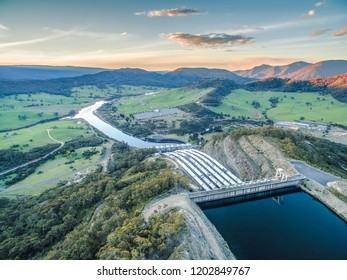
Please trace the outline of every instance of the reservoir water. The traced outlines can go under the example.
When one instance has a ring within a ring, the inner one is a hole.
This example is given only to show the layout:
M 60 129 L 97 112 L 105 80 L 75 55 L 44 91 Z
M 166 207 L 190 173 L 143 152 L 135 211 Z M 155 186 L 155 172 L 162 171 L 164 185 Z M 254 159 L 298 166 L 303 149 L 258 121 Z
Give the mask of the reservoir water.
M 303 192 L 297 192 L 273 198 L 268 198 L 239 203 L 235 203 L 216 208 L 201 207 L 206 215 L 227 242 L 231 250 L 238 259 L 267 259 L 292 260 L 310 259 L 335 260 L 340 259 L 347 260 L 347 224 L 322 204 Z

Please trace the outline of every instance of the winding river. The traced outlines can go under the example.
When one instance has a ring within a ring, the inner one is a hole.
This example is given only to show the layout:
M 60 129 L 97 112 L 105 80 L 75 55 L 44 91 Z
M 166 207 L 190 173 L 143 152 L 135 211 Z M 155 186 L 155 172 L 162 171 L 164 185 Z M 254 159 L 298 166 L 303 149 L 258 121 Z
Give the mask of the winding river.
M 116 140 L 125 142 L 129 145 L 133 147 L 140 148 L 148 148 L 157 146 L 162 144 L 147 142 L 132 136 L 128 135 L 124 133 L 118 129 L 105 122 L 98 117 L 93 112 L 102 106 L 102 105 L 107 102 L 103 101 L 99 101 L 91 105 L 80 110 L 78 114 L 73 117 L 73 119 L 83 119 L 91 125 L 103 133 L 107 136 Z

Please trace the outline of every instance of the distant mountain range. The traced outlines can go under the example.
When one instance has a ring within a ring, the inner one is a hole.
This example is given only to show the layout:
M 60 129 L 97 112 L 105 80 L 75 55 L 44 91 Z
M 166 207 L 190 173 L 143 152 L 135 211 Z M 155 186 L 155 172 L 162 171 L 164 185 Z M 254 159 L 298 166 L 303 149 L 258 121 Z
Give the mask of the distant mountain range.
M 15 66 L 0 66 L 0 79 L 7 80 L 43 80 L 60 78 L 65 77 L 72 77 L 98 73 L 108 69 L 98 68 L 83 67 L 63 66 L 39 66 L 21 65 Z
M 309 63 L 301 61 L 300 61 L 288 65 L 278 66 L 273 66 L 264 64 L 259 66 L 257 66 L 251 69 L 245 70 L 234 71 L 234 73 L 243 77 L 246 77 L 256 79 L 261 79 L 273 77 L 277 77 L 282 78 L 287 75 L 299 70 L 305 67 L 305 66 L 312 65 Z
M 53 94 L 71 95 L 71 88 L 80 86 L 91 85 L 97 86 L 104 89 L 107 86 L 131 85 L 136 86 L 154 86 L 171 88 L 176 87 L 182 87 L 202 79 L 211 78 L 221 78 L 231 80 L 237 83 L 245 83 L 253 80 L 241 77 L 227 70 L 198 68 L 184 68 L 164 74 L 160 74 L 156 72 L 152 72 L 141 69 L 127 68 L 105 71 L 94 74 L 90 74 L 81 76 L 44 80 L 0 80 L 0 96 L 3 95 L 26 93 L 45 92 Z
M 248 70 L 229 71 L 224 69 L 192 68 L 180 68 L 173 71 L 161 71 L 153 72 L 137 69 L 126 68 L 113 70 L 110 69 L 98 68 L 64 66 L 0 66 L 0 80 L 44 80 L 66 78 L 70 78 L 96 74 L 97 79 L 105 80 L 105 78 L 120 82 L 123 78 L 127 79 L 124 74 L 129 75 L 139 75 L 139 77 L 130 77 L 138 81 L 149 78 L 150 80 L 155 79 L 157 84 L 173 86 L 182 86 L 203 79 L 208 79 L 221 78 L 231 80 L 239 84 L 244 84 L 255 80 L 264 79 L 272 77 L 281 78 L 287 78 L 297 80 L 307 80 L 313 78 L 324 78 L 347 73 L 347 60 L 328 60 L 313 64 L 301 61 L 282 66 L 260 65 Z M 88 77 L 80 78 L 88 81 Z
M 315 78 L 307 80 L 302 77 L 319 76 L 326 76 L 338 72 L 347 72 L 347 61 L 341 60 L 335 61 L 325 61 L 314 64 L 310 64 L 303 62 L 298 62 L 284 66 L 263 66 L 257 67 L 249 71 L 253 73 L 250 77 L 242 77 L 229 71 L 220 69 L 194 68 L 182 68 L 163 74 L 147 71 L 142 69 L 126 68 L 114 70 L 103 71 L 98 73 L 79 76 L 44 80 L 10 80 L 0 79 L 0 96 L 24 93 L 46 92 L 52 94 L 59 94 L 69 96 L 73 87 L 90 85 L 102 88 L 109 86 L 131 85 L 136 86 L 155 86 L 169 88 L 188 86 L 207 85 L 212 86 L 215 82 L 218 89 L 215 95 L 221 97 L 225 95 L 224 93 L 231 88 L 242 88 L 248 90 L 260 91 L 264 90 L 283 91 L 312 91 L 326 93 L 331 93 L 337 99 L 347 103 L 347 74 L 341 74 L 326 78 Z M 91 71 L 100 71 L 100 68 L 84 69 L 76 70 L 74 73 L 81 74 L 84 70 Z M 270 77 L 255 81 L 253 77 L 259 77 L 261 72 Z M 226 82 L 233 82 L 224 89 L 224 83 L 221 83 L 222 79 Z M 288 77 L 300 77 L 300 79 L 289 79 Z M 274 75 L 287 77 L 283 78 L 274 77 Z M 245 71 L 240 74 L 246 74 Z
M 307 80 L 313 78 L 324 78 L 346 73 L 347 73 L 347 60 L 326 60 L 328 61 L 323 61 L 313 64 L 301 61 L 286 65 L 280 66 L 261 65 L 248 70 L 244 70 L 234 71 L 237 75 L 244 77 L 256 79 L 264 79 L 272 77 L 281 78 L 287 78 L 297 80 Z

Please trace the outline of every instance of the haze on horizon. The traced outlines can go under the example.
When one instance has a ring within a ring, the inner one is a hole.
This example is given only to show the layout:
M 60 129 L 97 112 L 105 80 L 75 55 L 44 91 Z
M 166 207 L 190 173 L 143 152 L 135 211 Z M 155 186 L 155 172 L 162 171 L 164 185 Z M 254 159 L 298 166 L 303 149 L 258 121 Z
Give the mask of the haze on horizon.
M 136 67 L 151 70 L 170 70 L 181 67 L 195 67 L 224 68 L 230 70 L 246 69 L 262 64 L 282 65 L 301 60 L 312 62 L 334 59 L 347 59 L 347 4 L 345 0 L 307 1 L 296 0 L 286 1 L 266 0 L 262 1 L 250 0 L 192 1 L 164 1 L 154 0 L 144 1 L 78 0 L 74 1 L 32 0 L 0 0 L 0 65 L 67 65 L 111 68 Z

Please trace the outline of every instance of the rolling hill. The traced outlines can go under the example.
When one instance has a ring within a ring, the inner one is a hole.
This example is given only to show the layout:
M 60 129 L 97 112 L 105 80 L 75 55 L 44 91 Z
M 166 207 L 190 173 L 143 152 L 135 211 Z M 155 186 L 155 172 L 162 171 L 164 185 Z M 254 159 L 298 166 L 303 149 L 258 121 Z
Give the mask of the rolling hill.
M 292 73 L 285 76 L 283 77 L 296 80 L 307 80 L 313 78 L 325 78 L 341 74 L 347 73 L 347 61 L 345 60 L 327 60 L 329 61 L 324 61 L 309 65 L 297 71 Z
M 195 82 L 202 79 L 212 79 L 221 78 L 230 80 L 239 84 L 243 84 L 251 81 L 255 79 L 244 77 L 242 77 L 234 73 L 224 69 L 219 69 L 197 68 L 180 68 L 163 75 L 167 78 L 173 79 L 175 80 L 179 79 L 186 82 L 184 83 L 190 83 Z
M 234 71 L 234 73 L 243 77 L 258 79 L 264 79 L 273 77 L 278 78 L 287 78 L 297 80 L 308 80 L 312 78 L 323 78 L 330 77 L 335 75 L 347 73 L 347 60 L 329 60 L 327 61 L 323 61 L 313 64 L 301 61 L 286 65 L 281 66 L 277 66 L 263 65 L 255 67 L 251 69 L 245 70 Z
M 297 80 L 274 78 L 269 78 L 252 82 L 247 84 L 242 87 L 245 89 L 251 91 L 272 91 L 295 92 L 320 92 L 323 94 L 330 94 L 336 99 L 342 102 L 347 103 L 347 74 L 342 74 L 327 78 L 316 78 L 308 80 Z
M 251 78 L 256 79 L 263 79 L 267 78 L 274 77 L 282 78 L 299 70 L 307 66 L 312 65 L 309 63 L 301 61 L 300 61 L 287 65 L 279 66 L 263 65 L 257 66 L 251 69 L 245 70 L 234 71 L 234 73 L 243 77 Z
M 249 80 L 238 76 L 226 70 L 212 69 L 188 69 L 161 74 L 140 69 L 132 68 L 123 68 L 121 69 L 105 71 L 99 73 L 80 76 L 46 80 L 0 80 L 0 95 L 7 95 L 23 93 L 27 93 L 44 92 L 54 94 L 71 95 L 71 88 L 86 85 L 93 85 L 102 88 L 109 86 L 129 85 L 138 86 L 154 86 L 170 88 L 185 86 L 192 83 L 205 78 L 216 77 L 222 77 L 238 83 L 244 83 Z

